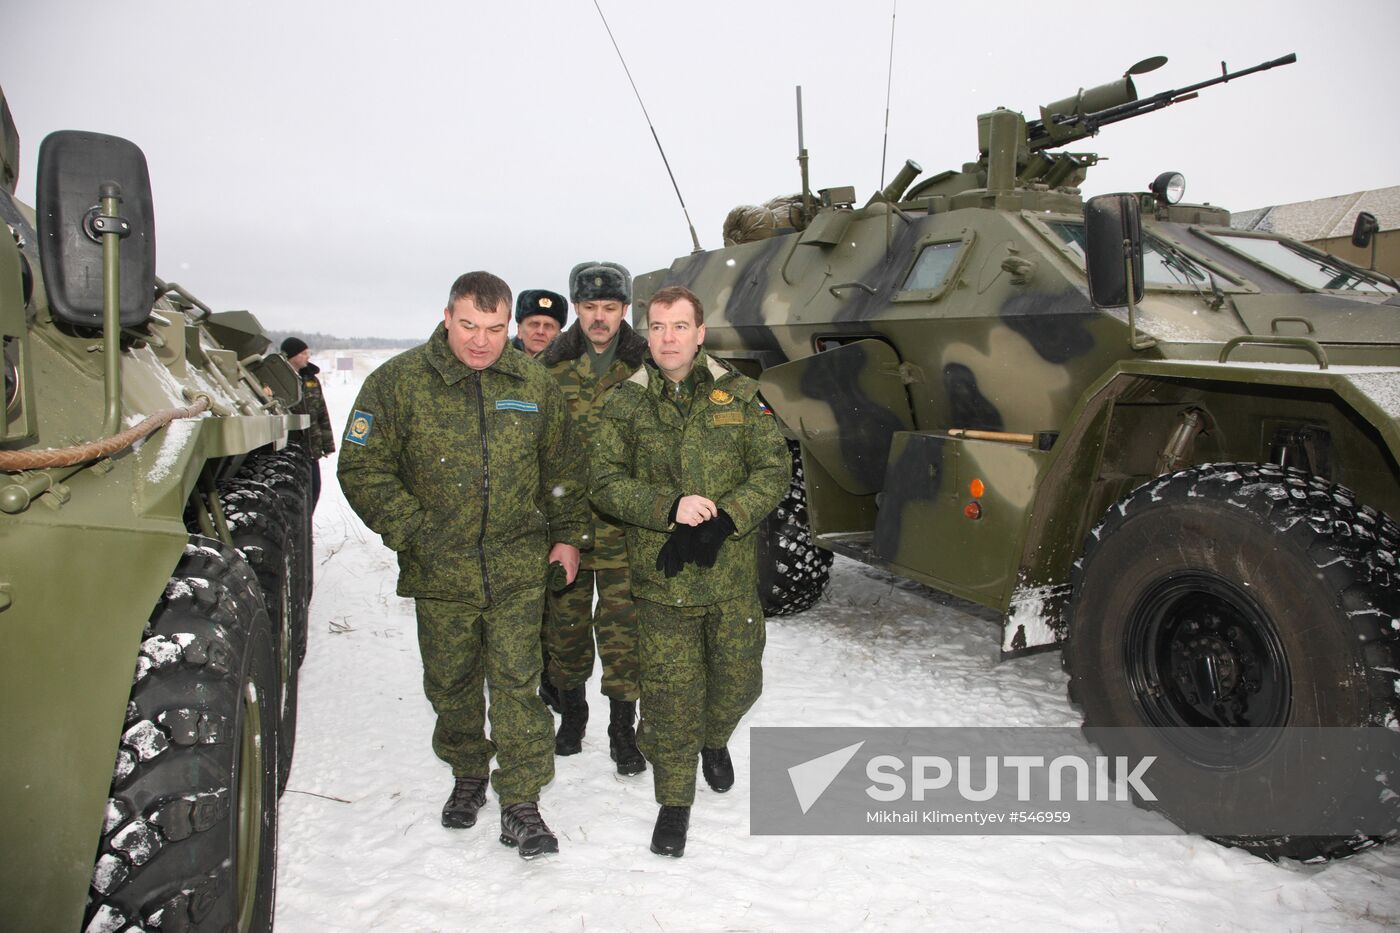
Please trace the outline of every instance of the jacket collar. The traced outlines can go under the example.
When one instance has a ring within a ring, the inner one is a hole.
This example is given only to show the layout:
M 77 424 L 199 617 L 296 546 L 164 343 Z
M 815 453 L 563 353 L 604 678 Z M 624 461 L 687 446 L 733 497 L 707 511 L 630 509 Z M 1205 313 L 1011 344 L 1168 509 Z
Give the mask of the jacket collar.
M 456 357 L 448 346 L 445 325 L 439 324 L 429 339 L 427 345 L 427 357 L 430 364 L 440 375 L 447 384 L 454 385 L 476 372 Z M 500 356 L 485 371 L 501 373 L 519 379 L 524 379 L 529 358 L 524 352 L 516 349 L 507 342 Z
M 717 383 L 738 374 L 729 365 L 718 359 L 709 356 L 702 346 L 697 354 L 694 367 L 704 368 L 708 372 L 709 380 Z M 649 358 L 646 364 L 642 366 L 626 381 L 636 384 L 645 390 L 658 394 L 666 378 Z
M 552 366 L 560 362 L 576 360 L 582 357 L 587 349 L 587 338 L 578 319 L 552 342 L 537 358 L 546 366 Z M 650 357 L 647 340 L 639 334 L 624 319 L 621 323 L 617 339 L 618 343 L 615 359 L 623 361 L 631 370 L 638 367 Z

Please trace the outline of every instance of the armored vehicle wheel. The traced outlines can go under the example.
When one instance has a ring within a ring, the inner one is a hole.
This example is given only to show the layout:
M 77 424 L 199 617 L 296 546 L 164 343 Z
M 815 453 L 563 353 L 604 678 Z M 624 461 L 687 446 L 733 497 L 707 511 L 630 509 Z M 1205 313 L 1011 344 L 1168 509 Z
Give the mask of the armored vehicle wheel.
M 140 651 L 84 921 L 84 930 L 269 930 L 273 908 L 277 825 L 277 749 L 276 666 L 270 622 L 243 560 L 220 543 L 194 535 L 148 623 Z
M 799 445 L 790 441 L 793 471 L 788 491 L 775 509 L 759 527 L 758 556 L 759 593 L 765 615 L 776 616 L 797 613 L 810 608 L 821 596 L 829 580 L 833 557 L 832 553 L 816 546 L 808 523 L 804 474 Z
M 220 499 L 233 543 L 254 570 L 276 638 L 280 685 L 279 736 L 279 792 L 285 788 L 293 759 L 296 728 L 298 676 L 297 646 L 305 640 L 305 606 L 300 597 L 293 566 L 295 532 L 286 525 L 277 493 L 262 483 L 235 481 L 220 487 Z
M 1206 833 L 1243 807 L 1286 805 L 1294 813 L 1354 816 L 1361 800 L 1376 800 L 1375 771 L 1340 767 L 1326 774 L 1283 766 L 1279 727 L 1394 726 L 1400 707 L 1395 671 L 1400 668 L 1400 633 L 1391 622 L 1400 615 L 1400 528 L 1386 516 L 1355 502 L 1350 490 L 1314 476 L 1268 464 L 1204 465 L 1155 480 L 1117 503 L 1091 535 L 1073 580 L 1072 627 L 1067 653 L 1071 696 L 1084 712 L 1086 733 L 1111 754 L 1157 755 L 1155 788 L 1172 788 L 1151 806 L 1181 824 Z M 1347 855 L 1398 834 L 1400 806 L 1392 795 L 1385 818 L 1396 827 L 1381 836 L 1212 836 L 1267 858 L 1327 859 Z M 1097 733 L 1100 727 L 1167 727 Z
M 307 618 L 313 587 L 314 554 L 313 549 L 312 506 L 308 465 L 304 457 L 284 452 L 255 456 L 246 461 L 234 482 L 252 481 L 265 484 L 278 495 L 286 521 L 292 531 L 294 545 L 291 550 L 293 575 L 296 585 L 296 624 L 292 629 L 293 658 L 298 668 L 304 659 L 307 646 Z

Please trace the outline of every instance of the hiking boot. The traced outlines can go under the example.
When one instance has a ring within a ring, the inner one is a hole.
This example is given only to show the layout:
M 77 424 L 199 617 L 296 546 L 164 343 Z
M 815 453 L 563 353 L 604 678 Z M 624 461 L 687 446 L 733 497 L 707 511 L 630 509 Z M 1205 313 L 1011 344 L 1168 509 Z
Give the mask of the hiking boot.
M 617 774 L 626 775 L 634 775 L 646 771 L 646 762 L 637 745 L 634 725 L 635 711 L 635 702 L 615 699 L 611 699 L 611 721 L 608 730 L 610 749 L 610 756 L 616 763 Z
M 507 846 L 517 848 L 521 858 L 529 859 L 539 855 L 558 852 L 558 840 L 543 821 L 535 802 L 523 802 L 503 808 L 501 815 L 501 829 L 500 842 Z
M 685 848 L 691 807 L 687 806 L 662 805 L 659 811 L 650 846 L 650 850 L 655 854 L 678 858 L 683 856 Z
M 726 746 L 716 749 L 703 747 L 701 751 L 702 773 L 707 783 L 714 792 L 723 793 L 732 788 L 735 778 L 732 762 Z
M 560 691 L 549 680 L 547 674 L 542 674 L 539 695 L 547 707 L 556 715 L 562 714 L 562 704 Z
M 555 755 L 564 756 L 578 754 L 581 750 L 581 741 L 584 736 L 589 715 L 584 685 L 574 688 L 560 691 L 562 713 L 555 740 Z
M 444 827 L 458 829 L 469 828 L 475 825 L 479 810 L 486 800 L 487 777 L 457 777 L 452 791 L 442 810 L 441 822 Z

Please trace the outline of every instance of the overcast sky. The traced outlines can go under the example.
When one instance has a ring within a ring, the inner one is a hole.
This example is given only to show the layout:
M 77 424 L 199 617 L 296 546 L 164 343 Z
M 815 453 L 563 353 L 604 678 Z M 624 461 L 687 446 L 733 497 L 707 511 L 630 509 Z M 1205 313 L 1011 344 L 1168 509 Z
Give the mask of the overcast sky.
M 689 234 L 652 137 L 592 0 L 441 2 L 129 0 L 8 0 L 0 13 L 0 79 L 22 138 L 21 198 L 32 204 L 38 143 L 54 129 L 89 129 L 130 138 L 146 151 L 154 189 L 159 275 L 182 284 L 217 309 L 247 308 L 271 327 L 363 336 L 426 337 L 457 274 L 481 267 L 502 275 L 513 287 L 566 290 L 568 269 L 585 258 L 618 260 L 640 275 L 690 252 Z M 1207 90 L 1200 99 L 1114 127 L 1073 147 L 1110 157 L 1089 174 L 1085 193 L 1142 189 L 1163 169 L 1185 173 L 1188 199 L 1244 209 L 1400 184 L 1396 89 L 1400 87 L 1400 2 L 1385 0 L 1202 2 L 952 3 L 898 0 L 886 178 L 910 157 L 932 174 L 975 157 L 977 114 L 1002 105 L 1036 117 L 1038 106 L 1114 79 L 1140 58 L 1167 54 L 1169 64 L 1136 80 L 1140 97 L 1192 83 L 1296 51 L 1299 63 Z M 802 84 L 813 188 L 852 184 L 863 201 L 879 183 L 891 20 L 889 3 L 824 0 L 599 0 L 641 92 L 705 248 L 719 248 L 722 220 L 730 208 L 799 189 L 794 87 Z

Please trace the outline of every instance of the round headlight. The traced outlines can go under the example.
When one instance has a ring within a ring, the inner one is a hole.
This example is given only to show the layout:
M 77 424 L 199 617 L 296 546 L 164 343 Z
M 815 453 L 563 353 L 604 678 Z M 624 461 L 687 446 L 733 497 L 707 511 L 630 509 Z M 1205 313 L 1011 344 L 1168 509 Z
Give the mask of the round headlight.
M 1184 195 L 1185 181 L 1183 174 L 1176 172 L 1163 172 L 1151 183 L 1150 190 L 1159 203 L 1174 204 L 1179 203 Z

